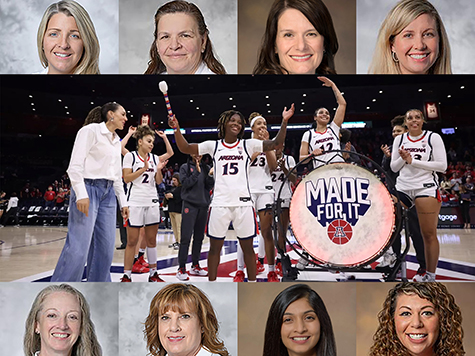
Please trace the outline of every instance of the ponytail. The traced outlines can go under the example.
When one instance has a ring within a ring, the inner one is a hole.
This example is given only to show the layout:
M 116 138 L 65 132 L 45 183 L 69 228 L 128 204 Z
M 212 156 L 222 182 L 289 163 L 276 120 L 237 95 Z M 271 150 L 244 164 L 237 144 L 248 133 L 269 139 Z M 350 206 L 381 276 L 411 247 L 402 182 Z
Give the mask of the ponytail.
M 107 122 L 108 118 L 107 119 L 107 114 L 110 110 L 114 112 L 118 109 L 120 105 L 118 103 L 114 102 L 108 102 L 102 106 L 98 106 L 92 109 L 88 114 L 83 125 L 84 126 L 85 126 L 92 123 L 96 123 Z

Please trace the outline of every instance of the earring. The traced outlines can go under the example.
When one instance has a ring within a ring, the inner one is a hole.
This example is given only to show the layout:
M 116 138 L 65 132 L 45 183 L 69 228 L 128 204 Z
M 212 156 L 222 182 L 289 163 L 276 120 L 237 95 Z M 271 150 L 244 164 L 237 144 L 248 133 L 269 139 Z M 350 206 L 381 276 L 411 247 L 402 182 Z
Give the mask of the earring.
M 399 59 L 398 59 L 396 54 L 393 50 L 391 53 L 392 58 L 395 63 L 398 63 L 399 61 Z
M 110 121 L 113 121 L 114 120 L 113 116 L 111 116 Z

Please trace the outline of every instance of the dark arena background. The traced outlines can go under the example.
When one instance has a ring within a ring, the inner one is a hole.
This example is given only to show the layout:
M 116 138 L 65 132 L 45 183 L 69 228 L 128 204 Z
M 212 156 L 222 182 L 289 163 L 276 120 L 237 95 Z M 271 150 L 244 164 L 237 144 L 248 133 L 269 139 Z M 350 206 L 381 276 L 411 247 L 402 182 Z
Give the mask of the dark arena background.
M 143 114 L 151 118 L 152 126 L 159 130 L 168 130 L 166 105 L 158 86 L 159 81 L 166 79 L 169 88 L 168 92 L 173 109 L 189 142 L 199 142 L 216 138 L 216 126 L 220 113 L 230 109 L 240 110 L 246 118 L 255 110 L 267 118 L 271 138 L 279 129 L 283 107 L 295 103 L 296 111 L 289 124 L 286 141 L 286 152 L 297 160 L 302 133 L 311 126 L 315 109 L 324 106 L 334 113 L 336 102 L 331 89 L 323 87 L 317 78 L 310 76 L 138 76 L 1 76 L 1 160 L 0 189 L 8 194 L 15 192 L 21 197 L 20 205 L 29 203 L 34 197 L 22 193 L 23 189 L 44 191 L 55 181 L 67 181 L 66 171 L 76 132 L 80 129 L 89 110 L 110 101 L 118 101 L 128 112 L 128 121 L 124 130 L 118 134 L 123 137 L 131 125 L 136 126 Z M 341 75 L 330 77 L 344 94 L 347 104 L 344 127 L 351 130 L 351 143 L 358 152 L 380 164 L 382 157 L 381 144 L 392 144 L 390 120 L 412 108 L 421 109 L 429 119 L 425 128 L 441 134 L 448 154 L 449 165 L 446 175 L 449 180 L 456 171 L 464 178 L 472 174 L 475 157 L 475 88 L 474 76 L 457 75 L 447 76 L 359 76 Z M 457 200 L 448 190 L 440 215 L 439 227 L 463 226 Z M 177 150 L 169 162 L 171 169 L 186 161 L 186 157 Z M 157 139 L 154 152 L 159 154 L 164 151 L 164 144 Z M 131 139 L 126 148 L 135 149 L 135 140 Z M 475 221 L 475 209 L 471 209 L 472 221 Z M 173 141 L 172 131 L 168 137 Z M 306 173 L 300 167 L 299 173 Z

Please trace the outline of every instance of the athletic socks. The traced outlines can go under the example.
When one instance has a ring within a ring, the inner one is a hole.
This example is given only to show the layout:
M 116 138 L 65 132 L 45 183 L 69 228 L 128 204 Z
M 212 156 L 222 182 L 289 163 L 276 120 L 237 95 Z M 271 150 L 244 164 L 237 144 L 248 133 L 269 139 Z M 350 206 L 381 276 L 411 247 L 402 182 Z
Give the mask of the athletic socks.
M 157 262 L 157 252 L 156 247 L 148 247 L 146 248 L 147 252 L 148 262 L 150 264 L 156 264 Z
M 139 248 L 139 251 L 138 258 L 142 257 L 145 253 L 146 249 Z
M 275 265 L 270 265 L 269 263 L 268 268 L 268 272 L 272 272 L 275 271 Z
M 124 275 L 128 275 L 127 276 L 130 280 L 131 278 L 132 271 L 130 270 L 124 270 Z
M 149 270 L 150 276 L 153 276 L 157 270 L 156 266 L 155 268 L 150 268 Z

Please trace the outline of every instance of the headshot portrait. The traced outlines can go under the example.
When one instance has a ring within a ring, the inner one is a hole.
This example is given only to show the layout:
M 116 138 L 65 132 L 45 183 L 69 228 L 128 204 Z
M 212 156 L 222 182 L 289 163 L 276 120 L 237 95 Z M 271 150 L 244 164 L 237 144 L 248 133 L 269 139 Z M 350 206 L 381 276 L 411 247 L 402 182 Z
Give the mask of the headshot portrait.
M 202 0 L 186 1 L 182 0 L 168 1 L 161 0 L 156 2 L 120 1 L 120 74 L 127 74 L 233 74 L 237 74 L 237 0 L 224 1 L 214 0 Z
M 34 356 L 39 350 L 41 354 L 68 354 L 73 356 L 86 355 L 96 356 L 118 354 L 119 350 L 118 339 L 118 286 L 113 284 L 89 285 L 78 283 L 61 284 L 39 283 L 34 284 L 26 283 L 10 284 L 2 283 L 0 287 L 0 301 L 3 307 L 2 320 L 6 321 L 0 327 L 0 342 L 2 350 L 2 354 L 14 356 Z M 57 335 L 57 332 L 67 336 L 66 338 Z
M 398 354 L 425 355 L 469 355 L 474 352 L 475 342 L 466 335 L 471 335 L 475 329 L 474 314 L 471 299 L 475 290 L 475 286 L 471 283 L 445 283 L 435 282 L 429 283 L 412 282 L 375 284 L 368 288 L 361 285 L 357 286 L 357 356 L 370 355 L 386 356 Z
M 302 283 L 276 283 L 251 285 L 239 284 L 239 355 L 277 355 L 275 356 L 302 354 L 315 351 L 317 355 L 354 355 L 356 348 L 356 312 L 356 288 L 354 284 L 318 282 Z M 308 338 L 304 341 L 293 339 L 303 335 Z
M 186 354 L 196 352 L 200 355 L 218 355 L 222 356 L 237 355 L 237 284 L 220 285 L 211 283 L 186 284 L 182 283 L 151 285 L 145 284 L 123 285 L 119 294 L 121 309 L 119 316 L 119 327 L 121 338 L 121 356 L 131 356 L 148 354 L 154 356 L 170 356 Z
M 81 0 L 77 2 L 72 0 L 56 1 L 39 0 L 34 2 L 18 2 L 0 1 L 0 30 L 2 34 L 0 41 L 0 74 L 117 74 L 119 69 L 118 50 L 119 46 L 118 25 L 119 18 L 118 5 L 118 0 Z
M 441 0 L 404 0 L 400 1 L 392 0 L 358 0 L 357 15 L 358 47 L 357 74 L 471 74 L 475 73 L 475 65 L 471 59 L 475 52 L 470 42 L 471 35 L 475 34 L 473 19 L 475 15 L 475 4 L 469 0 L 457 0 L 449 2 Z
M 276 0 L 266 0 L 257 2 L 249 0 L 239 0 L 239 74 L 335 74 L 355 74 L 356 68 L 356 0 L 346 0 L 335 2 L 324 0 L 294 0 L 290 1 Z

